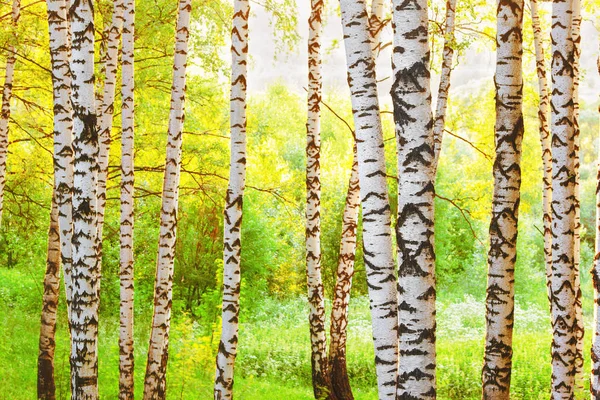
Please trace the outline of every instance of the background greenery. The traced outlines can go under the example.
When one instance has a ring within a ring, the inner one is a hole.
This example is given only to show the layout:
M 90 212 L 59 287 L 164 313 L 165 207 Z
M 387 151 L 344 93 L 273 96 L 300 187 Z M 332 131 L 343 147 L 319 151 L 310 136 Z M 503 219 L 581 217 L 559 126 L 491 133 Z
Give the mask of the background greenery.
M 282 80 L 250 95 L 248 109 L 248 182 L 244 207 L 240 341 L 235 394 L 238 399 L 311 399 L 308 317 L 305 296 L 304 243 L 305 93 L 292 90 Z M 210 398 L 220 325 L 220 288 L 222 269 L 222 211 L 228 171 L 228 41 L 231 4 L 225 0 L 195 1 L 183 155 L 168 382 L 170 399 Z M 42 3 L 25 8 L 19 29 L 9 29 L 6 17 L 0 17 L 0 65 L 4 65 L 6 44 L 17 38 L 19 56 L 12 105 L 5 211 L 0 232 L 0 366 L 0 399 L 30 399 L 35 397 L 37 348 L 52 177 L 52 106 L 45 7 Z M 451 92 L 447 129 L 472 143 L 446 134 L 437 181 L 436 238 L 438 286 L 438 396 L 443 399 L 475 399 L 480 397 L 480 371 L 483 355 L 487 236 L 492 188 L 494 105 L 493 80 L 481 87 Z M 136 395 L 141 394 L 151 316 L 170 87 L 175 8 L 173 0 L 138 1 L 136 21 L 136 214 L 135 229 Z M 512 399 L 547 398 L 550 379 L 550 323 L 546 296 L 541 227 L 541 158 L 537 121 L 537 92 L 530 33 L 525 29 L 525 138 L 523 144 L 523 179 L 516 280 L 516 310 Z M 103 398 L 116 398 L 118 387 L 118 212 L 120 99 L 118 95 L 111 153 L 104 245 L 100 333 L 100 390 Z M 322 213 L 323 277 L 328 300 L 332 295 L 352 146 L 350 131 L 343 121 L 324 108 L 322 115 Z M 356 399 L 376 399 L 370 320 L 362 254 L 359 248 L 351 303 L 348 348 L 348 368 Z M 593 256 L 596 139 L 598 131 L 597 104 L 583 103 L 581 115 L 582 181 L 582 278 L 588 349 L 591 329 L 592 289 L 588 272 Z M 494 6 L 481 1 L 459 1 L 459 33 L 456 45 L 462 55 L 467 48 L 488 48 L 492 43 Z M 281 54 L 301 46 L 293 0 L 264 2 Z M 65 304 L 61 297 L 57 335 L 56 378 L 59 399 L 68 399 L 68 337 Z M 352 123 L 348 92 L 325 88 L 325 101 L 345 120 Z M 433 69 L 440 63 L 442 1 L 432 4 Z M 395 148 L 392 115 L 383 113 L 389 176 L 395 176 Z M 110 18 L 111 3 L 103 0 L 97 4 L 98 39 Z M 394 212 L 396 197 L 395 180 L 388 180 Z M 0 0 L 0 16 L 9 11 L 10 1 Z M 336 10 L 332 5 L 329 17 L 333 21 Z

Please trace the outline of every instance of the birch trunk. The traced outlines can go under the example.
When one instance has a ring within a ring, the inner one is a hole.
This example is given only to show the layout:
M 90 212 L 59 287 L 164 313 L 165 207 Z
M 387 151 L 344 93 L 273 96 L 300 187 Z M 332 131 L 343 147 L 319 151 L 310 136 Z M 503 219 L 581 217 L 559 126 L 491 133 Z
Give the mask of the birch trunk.
M 119 352 L 120 356 L 119 369 L 120 373 L 119 382 L 119 400 L 125 400 L 134 399 L 134 339 L 133 335 L 134 317 L 134 265 L 133 242 L 134 212 L 134 72 L 134 40 L 135 0 L 124 0 L 124 17 L 122 43 L 122 85 L 121 89 L 122 105 L 121 165 L 120 254 L 120 319 Z
M 574 239 L 575 288 L 577 297 L 575 305 L 576 331 L 577 338 L 576 351 L 576 381 L 579 387 L 583 390 L 583 366 L 584 362 L 583 353 L 583 348 L 584 326 L 582 304 L 582 295 L 580 281 L 580 233 L 581 229 L 580 208 L 580 160 L 579 156 L 580 140 L 579 117 L 579 101 L 578 97 L 579 87 L 579 69 L 581 50 L 580 42 L 581 42 L 580 30 L 581 22 L 581 0 L 573 0 L 573 8 L 572 25 L 574 60 L 573 64 L 574 72 L 573 90 L 574 112 L 574 128 L 575 132 L 574 141 L 574 145 L 576 150 L 575 157 L 575 205 L 576 209 Z
M 552 64 L 551 73 L 553 86 L 551 104 L 552 154 L 553 159 L 552 204 L 553 263 L 552 268 L 552 323 L 554 333 L 552 347 L 552 399 L 564 399 L 573 398 L 575 389 L 577 328 L 575 305 L 577 301 L 574 237 L 576 218 L 575 191 L 576 180 L 575 176 L 576 150 L 574 139 L 575 132 L 574 111 L 574 54 L 572 21 L 573 1 L 567 0 L 563 2 L 554 2 L 552 12 Z
M 0 226 L 2 221 L 4 198 L 4 191 L 6 180 L 6 165 L 8 150 L 8 128 L 10 116 L 10 103 L 12 95 L 13 81 L 16 59 L 14 44 L 9 44 L 7 57 L 2 95 L 2 102 L 0 110 Z M 20 0 L 13 0 L 12 5 L 11 17 L 12 27 L 15 31 L 20 15 Z M 17 40 L 13 39 L 11 42 Z
M 97 338 L 100 276 L 98 260 L 97 235 L 97 204 L 98 140 L 94 99 L 94 11 L 92 2 L 74 2 L 69 10 L 72 34 L 72 49 L 70 66 L 72 75 L 73 132 L 74 168 L 73 199 L 73 250 L 72 282 L 73 286 L 70 322 L 71 334 L 71 391 L 73 399 L 98 399 L 97 377 L 98 369 Z
M 360 189 L 363 212 L 363 245 L 372 320 L 379 399 L 395 399 L 398 362 L 398 320 L 396 279 L 392 251 L 391 224 L 390 209 L 387 188 L 383 138 L 379 109 L 375 69 L 366 8 L 364 0 L 341 0 L 341 13 L 348 70 L 348 80 L 350 88 L 356 134 Z
M 552 165 L 551 142 L 549 123 L 550 115 L 550 100 L 547 79 L 541 27 L 538 12 L 537 0 L 530 0 L 533 33 L 536 58 L 536 69 L 538 80 L 539 102 L 538 113 L 540 138 L 542 153 L 543 175 L 543 212 L 544 234 L 544 251 L 548 293 L 550 305 L 552 305 L 551 277 L 552 275 L 552 212 L 551 208 L 552 194 Z
M 50 216 L 50 225 L 48 235 L 46 270 L 44 280 L 44 291 L 42 301 L 41 325 L 40 330 L 38 364 L 38 376 L 37 389 L 38 399 L 43 400 L 55 400 L 54 364 L 56 320 L 59 295 L 60 281 L 60 242 L 58 222 L 58 207 L 56 203 L 56 194 L 54 190 Z
M 329 365 L 331 381 L 334 392 L 338 398 L 352 400 L 353 396 L 347 372 L 346 359 L 346 347 L 348 316 L 348 312 L 354 267 L 356 247 L 356 234 L 360 204 L 360 190 L 356 142 L 353 147 L 353 161 L 352 168 L 343 216 L 340 249 L 336 274 L 336 283 L 332 305 L 330 331 Z M 375 64 L 380 50 L 380 37 L 384 24 L 383 18 L 384 0 L 374 0 L 371 5 L 371 13 L 369 17 L 369 29 L 372 40 L 372 49 Z M 353 134 L 354 143 L 357 139 Z
M 169 332 L 171 315 L 173 268 L 176 238 L 176 233 L 178 198 L 181 161 L 181 152 L 184 117 L 184 105 L 186 85 L 186 71 L 191 9 L 191 0 L 179 0 L 175 44 L 173 78 L 165 168 L 165 172 L 163 184 L 159 246 L 154 296 L 154 311 L 145 378 L 144 395 L 144 400 L 164 400 L 166 396 L 166 371 L 168 356 Z
M 111 132 L 113 124 L 115 90 L 116 84 L 119 42 L 123 25 L 123 18 L 124 0 L 115 0 L 113 4 L 113 10 L 111 26 L 108 30 L 108 35 L 106 43 L 106 52 L 103 60 L 105 73 L 104 86 L 102 91 L 101 104 L 98 105 L 100 109 L 98 115 L 98 134 L 99 150 L 98 163 L 99 167 L 98 172 L 98 191 L 97 195 L 98 206 L 97 210 L 98 218 L 98 230 L 99 264 L 101 267 L 102 259 L 102 252 L 103 230 L 106 201 L 106 186 L 111 138 Z
M 309 29 L 308 46 L 308 93 L 307 110 L 306 181 L 306 212 L 305 217 L 307 282 L 309 309 L 309 321 L 311 344 L 311 358 L 312 382 L 315 399 L 331 399 L 336 397 L 332 389 L 327 356 L 326 342 L 324 292 L 321 274 L 321 246 L 320 205 L 321 193 L 320 170 L 320 151 L 321 147 L 320 128 L 320 108 L 322 84 L 321 71 L 321 45 L 323 0 L 311 0 L 311 12 L 308 22 Z
M 356 142 L 353 148 L 354 155 L 352 168 L 343 216 L 341 241 L 336 276 L 336 282 L 331 314 L 329 360 L 330 374 L 333 391 L 339 399 L 354 400 L 347 373 L 346 358 L 346 349 L 348 314 L 348 310 L 353 277 L 357 239 L 356 237 L 360 203 L 360 188 Z
M 398 398 L 422 399 L 436 396 L 435 302 L 434 199 L 434 179 L 435 175 L 434 156 L 433 117 L 431 109 L 427 0 L 405 2 L 394 0 L 393 5 L 394 40 L 393 63 L 394 82 L 391 88 L 397 144 L 398 179 L 398 215 L 396 231 L 398 254 L 398 278 L 399 348 L 400 360 L 398 372 Z
M 216 359 L 216 370 L 214 390 L 214 400 L 233 399 L 234 368 L 237 351 L 240 285 L 241 230 L 242 222 L 243 197 L 245 185 L 246 167 L 246 87 L 248 44 L 248 20 L 250 8 L 248 0 L 234 0 L 234 6 L 231 53 L 232 61 L 230 103 L 230 129 L 231 133 L 229 182 L 227 190 L 224 214 L 223 290 L 222 313 L 222 330 L 218 352 Z
M 591 272 L 594 289 L 594 321 L 593 328 L 594 332 L 592 340 L 591 353 L 592 362 L 590 380 L 590 391 L 592 400 L 600 400 L 600 153 L 599 151 L 597 162 L 596 208 L 595 241 L 595 255 L 593 265 Z M 600 76 L 600 55 L 597 60 L 598 73 Z
M 67 10 L 65 0 L 49 0 L 47 3 L 54 104 L 54 185 L 49 234 L 47 266 L 44 288 L 42 319 L 40 334 L 38 365 L 38 399 L 55 400 L 54 363 L 56 312 L 59 293 L 61 260 L 65 271 L 65 281 L 68 311 L 71 303 L 71 256 L 72 216 L 71 201 L 73 180 L 72 151 L 72 111 L 70 99 L 70 90 L 71 80 L 69 66 L 69 44 L 67 34 Z
M 514 313 L 514 270 L 516 261 L 518 214 L 520 198 L 521 172 L 520 168 L 522 139 L 524 130 L 522 107 L 522 27 L 524 2 L 520 0 L 500 0 L 497 4 L 497 55 L 495 81 L 496 89 L 496 113 L 495 136 L 496 158 L 493 168 L 494 182 L 494 192 L 492 202 L 492 215 L 490 225 L 490 249 L 488 255 L 488 275 L 486 305 L 486 342 L 482 375 L 483 399 L 509 399 L 512 362 L 512 344 Z
M 434 165 L 436 172 L 441 151 L 445 126 L 445 121 L 447 105 L 451 80 L 452 66 L 454 51 L 454 45 L 455 39 L 454 34 L 455 16 L 456 0 L 446 0 L 446 21 L 444 34 L 445 38 L 443 52 L 443 57 L 441 73 L 436 106 L 435 117 L 433 129 L 434 145 Z

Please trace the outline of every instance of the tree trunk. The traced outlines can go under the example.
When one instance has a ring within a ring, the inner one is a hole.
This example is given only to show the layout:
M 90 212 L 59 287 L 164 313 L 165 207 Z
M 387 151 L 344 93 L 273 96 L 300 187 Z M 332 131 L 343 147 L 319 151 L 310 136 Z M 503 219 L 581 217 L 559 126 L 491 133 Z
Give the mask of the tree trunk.
M 308 22 L 309 27 L 308 50 L 308 94 L 306 162 L 306 222 L 305 220 L 307 282 L 309 309 L 309 321 L 311 344 L 311 358 L 312 382 L 315 399 L 331 399 L 335 398 L 328 369 L 327 347 L 327 340 L 325 328 L 325 316 L 324 291 L 321 274 L 321 246 L 320 205 L 321 193 L 320 170 L 320 151 L 321 147 L 320 128 L 320 109 L 322 84 L 321 71 L 321 44 L 323 0 L 311 0 L 311 12 Z
M 547 79 L 541 27 L 538 12 L 537 0 L 530 0 L 533 33 L 536 58 L 536 68 L 538 80 L 539 102 L 538 115 L 541 147 L 542 151 L 543 177 L 543 212 L 544 234 L 544 249 L 548 294 L 550 305 L 552 305 L 551 277 L 552 275 L 552 214 L 551 206 L 552 196 L 552 165 L 551 142 L 549 123 L 550 113 L 549 100 L 550 102 Z
M 575 191 L 576 180 L 575 175 L 576 151 L 574 139 L 574 54 L 572 21 L 573 1 L 567 0 L 563 2 L 554 2 L 552 13 L 552 66 L 551 73 L 553 85 L 551 105 L 552 155 L 553 159 L 552 204 L 553 215 L 552 222 L 553 239 L 552 244 L 553 254 L 552 279 L 552 323 L 554 333 L 552 347 L 552 399 L 573 398 L 575 390 L 577 326 L 575 306 L 577 299 L 574 236 L 576 218 Z
M 445 127 L 445 121 L 447 105 L 451 80 L 452 65 L 454 52 L 454 45 L 455 39 L 454 34 L 455 16 L 456 0 L 447 0 L 446 5 L 446 21 L 444 34 L 445 38 L 443 52 L 443 57 L 441 73 L 436 106 L 435 117 L 433 129 L 434 145 L 434 167 L 436 172 L 442 147 L 443 136 Z
M 176 238 L 176 229 L 179 185 L 181 161 L 181 152 L 184 116 L 184 105 L 186 85 L 186 72 L 191 6 L 191 0 L 180 0 L 178 4 L 178 12 L 174 61 L 173 79 L 165 169 L 162 198 L 161 221 L 154 302 L 154 311 L 145 378 L 144 395 L 144 400 L 163 400 L 166 396 L 166 371 L 168 356 L 169 331 L 171 315 L 173 268 Z
M 41 322 L 39 344 L 38 367 L 38 399 L 45 400 L 55 400 L 54 366 L 55 340 L 55 334 L 60 282 L 60 242 L 58 222 L 58 207 L 56 203 L 56 196 L 54 190 L 50 216 L 50 225 L 48 235 L 46 270 L 44 281 L 44 292 L 42 302 L 42 306 Z
M 591 354 L 592 364 L 590 380 L 590 390 L 592 400 L 596 400 L 600 399 L 600 151 L 597 163 L 596 209 L 595 240 L 595 254 L 593 266 L 591 271 L 594 290 L 594 326 L 593 324 L 594 334 L 592 339 Z M 600 55 L 597 60 L 598 73 L 600 76 Z
M 100 277 L 98 259 L 97 236 L 97 205 L 98 137 L 96 127 L 96 113 L 94 101 L 94 17 L 93 2 L 74 2 L 69 10 L 72 34 L 71 72 L 72 76 L 72 94 L 74 137 L 73 141 L 74 159 L 73 208 L 73 249 L 72 282 L 73 288 L 71 310 L 71 382 L 73 399 L 98 399 L 97 377 L 98 369 L 97 338 Z
M 578 97 L 579 89 L 579 69 L 581 50 L 580 42 L 581 42 L 580 30 L 581 22 L 581 0 L 573 0 L 573 12 L 572 21 L 573 25 L 572 29 L 574 58 L 573 66 L 574 70 L 573 92 L 574 110 L 574 128 L 575 134 L 574 138 L 575 154 L 575 208 L 574 252 L 575 278 L 576 301 L 575 306 L 576 330 L 577 339 L 576 350 L 576 381 L 579 387 L 583 390 L 583 367 L 584 363 L 583 352 L 584 323 L 583 319 L 582 300 L 582 295 L 580 281 L 580 233 L 581 229 L 580 210 L 580 160 L 579 156 L 580 140 L 579 117 L 579 101 Z
M 124 0 L 124 18 L 122 44 L 122 86 L 121 90 L 122 98 L 121 176 L 121 193 L 120 256 L 120 319 L 119 352 L 120 356 L 119 369 L 120 373 L 119 382 L 119 400 L 132 400 L 134 396 L 134 339 L 133 335 L 134 317 L 134 265 L 133 242 L 134 210 L 134 78 L 134 38 L 135 0 Z
M 12 95 L 13 80 L 16 60 L 15 48 L 13 44 L 8 44 L 8 52 L 5 70 L 5 75 L 2 94 L 2 102 L 0 110 L 0 226 L 2 221 L 4 195 L 4 191 L 6 180 L 6 165 L 8 150 L 8 127 L 10 116 L 10 102 Z M 16 30 L 19 17 L 20 17 L 20 0 L 13 0 L 11 16 L 12 20 L 12 28 Z M 11 42 L 17 41 L 14 38 Z
M 512 344 L 514 313 L 514 269 L 516 260 L 518 213 L 520 197 L 521 173 L 520 165 L 522 140 L 524 129 L 522 107 L 522 40 L 523 0 L 499 0 L 497 11 L 497 55 L 495 81 L 496 89 L 496 114 L 495 135 L 496 157 L 493 169 L 494 181 L 494 192 L 492 202 L 492 215 L 490 225 L 490 249 L 488 255 L 488 275 L 486 305 L 486 342 L 482 375 L 483 399 L 509 399 L 512 362 Z
M 400 360 L 398 372 L 398 398 L 416 398 L 436 397 L 435 304 L 436 295 L 435 286 L 434 213 L 434 179 L 435 175 L 434 156 L 433 117 L 431 109 L 427 0 L 410 2 L 393 1 L 394 41 L 393 62 L 394 82 L 391 90 L 397 139 L 398 185 L 398 215 L 396 231 L 398 251 L 398 276 L 399 348 Z
M 396 399 L 396 390 L 398 355 L 398 323 L 396 279 L 392 249 L 390 206 L 387 189 L 383 136 L 379 110 L 375 69 L 365 3 L 361 0 L 341 0 L 340 4 L 348 70 L 348 80 L 350 88 L 356 134 L 360 189 L 363 212 L 363 246 L 371 310 L 379 399 Z
M 240 285 L 241 234 L 243 199 L 246 171 L 246 87 L 248 44 L 248 20 L 250 8 L 248 0 L 234 0 L 234 6 L 231 53 L 232 57 L 231 90 L 230 95 L 230 129 L 231 133 L 229 182 L 226 197 L 224 216 L 223 288 L 222 315 L 222 332 L 216 362 L 216 371 L 214 391 L 214 400 L 233 399 L 234 368 L 237 351 Z
M 123 25 L 123 14 L 124 4 L 123 0 L 115 0 L 113 4 L 113 11 L 111 25 L 108 31 L 108 35 L 106 43 L 106 52 L 103 61 L 105 73 L 104 86 L 102 90 L 101 102 L 98 106 L 99 108 L 98 119 L 98 143 L 99 147 L 98 164 L 99 168 L 97 181 L 98 185 L 97 201 L 98 229 L 99 265 L 101 265 L 102 259 L 102 252 L 103 230 L 106 201 L 106 184 L 108 168 L 111 139 L 111 132 L 113 124 L 115 90 L 118 64 L 118 52 L 119 42 Z

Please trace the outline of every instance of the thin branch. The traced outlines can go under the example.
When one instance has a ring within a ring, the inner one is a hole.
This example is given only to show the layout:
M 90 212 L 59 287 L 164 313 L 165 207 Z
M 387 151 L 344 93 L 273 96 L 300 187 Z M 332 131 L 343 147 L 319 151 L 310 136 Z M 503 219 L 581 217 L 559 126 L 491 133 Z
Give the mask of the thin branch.
M 447 198 L 436 193 L 435 196 L 440 199 L 448 202 L 456 208 L 457 208 L 468 225 L 474 238 L 482 245 L 484 245 L 477 235 L 475 230 L 471 222 L 467 216 L 468 213 L 470 217 L 471 215 L 470 211 L 461 207 L 453 200 L 449 198 Z

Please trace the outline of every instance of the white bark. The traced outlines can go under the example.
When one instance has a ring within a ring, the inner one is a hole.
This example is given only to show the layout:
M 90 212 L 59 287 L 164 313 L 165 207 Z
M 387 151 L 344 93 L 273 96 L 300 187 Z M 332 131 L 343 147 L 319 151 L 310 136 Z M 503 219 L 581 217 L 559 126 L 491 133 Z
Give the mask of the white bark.
M 98 259 L 97 236 L 97 204 L 98 138 L 96 128 L 96 116 L 94 92 L 94 11 L 92 2 L 79 1 L 73 4 L 69 11 L 72 34 L 72 50 L 70 64 L 72 76 L 73 133 L 74 166 L 73 201 L 73 248 L 72 283 L 73 287 L 71 309 L 71 390 L 73 399 L 98 399 L 97 377 L 98 369 L 97 338 L 100 277 Z
M 166 395 L 166 371 L 168 356 L 169 333 L 171 314 L 173 270 L 175 247 L 179 185 L 181 162 L 181 152 L 184 116 L 184 105 L 186 85 L 186 70 L 191 10 L 191 0 L 179 0 L 178 7 L 173 76 L 168 136 L 162 198 L 160 234 L 154 297 L 154 312 L 145 377 L 144 400 L 164 400 Z
M 2 222 L 4 199 L 4 190 L 6 182 L 6 165 L 8 150 L 8 128 L 10 116 L 10 103 L 12 95 L 13 80 L 16 60 L 15 47 L 13 42 L 8 47 L 8 52 L 5 71 L 0 112 L 0 226 Z M 20 0 L 13 0 L 12 6 L 11 17 L 12 29 L 16 30 L 19 17 L 20 17 Z
M 230 161 L 229 182 L 227 190 L 224 214 L 223 291 L 222 314 L 222 332 L 216 362 L 216 371 L 214 391 L 214 400 L 233 399 L 234 368 L 237 351 L 238 335 L 240 280 L 241 235 L 243 199 L 245 186 L 246 166 L 246 88 L 248 41 L 248 20 L 250 8 L 248 0 L 235 0 L 234 5 L 231 54 L 232 58 L 230 105 Z
M 566 0 L 562 2 L 554 2 L 552 13 L 552 66 L 551 73 L 553 86 L 551 105 L 552 115 L 551 119 L 553 170 L 552 193 L 552 229 L 553 239 L 552 244 L 553 254 L 552 279 L 552 323 L 554 332 L 552 347 L 552 399 L 573 398 L 575 387 L 577 328 L 575 305 L 577 300 L 574 237 L 576 215 L 575 198 L 575 170 L 576 150 L 574 140 L 574 54 L 572 20 L 573 0 Z
M 122 106 L 121 167 L 121 196 L 120 253 L 120 330 L 119 341 L 120 357 L 119 400 L 125 400 L 134 399 L 134 339 L 133 335 L 134 317 L 134 258 L 133 249 L 134 205 L 134 63 L 134 38 L 135 0 L 125 0 L 123 14 L 124 18 L 122 42 L 122 84 L 121 88 Z
M 372 320 L 379 399 L 395 399 L 398 362 L 398 323 L 396 279 L 392 251 L 391 224 L 390 209 L 387 188 L 383 138 L 378 101 L 374 59 L 365 3 L 361 0 L 341 0 L 341 12 L 348 73 L 357 143 L 360 188 L 363 210 L 363 244 Z

